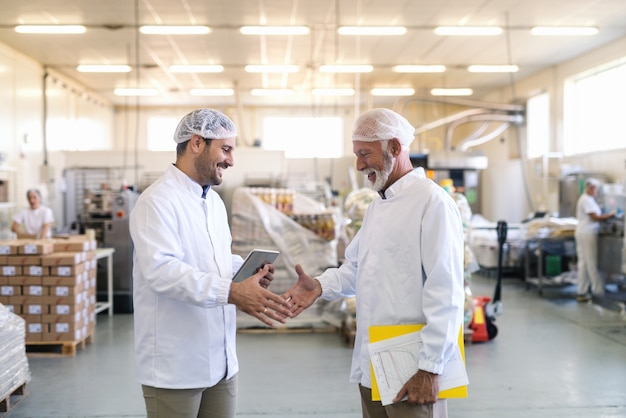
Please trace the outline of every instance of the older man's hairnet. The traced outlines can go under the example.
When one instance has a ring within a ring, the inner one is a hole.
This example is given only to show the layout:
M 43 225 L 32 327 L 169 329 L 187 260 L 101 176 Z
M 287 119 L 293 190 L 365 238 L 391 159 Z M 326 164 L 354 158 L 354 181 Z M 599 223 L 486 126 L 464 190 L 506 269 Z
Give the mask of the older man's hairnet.
M 237 130 L 233 121 L 224 114 L 216 110 L 204 108 L 195 110 L 185 116 L 179 123 L 174 134 L 174 140 L 177 144 L 189 141 L 194 134 L 209 139 L 223 139 L 237 137 Z
M 394 138 L 398 139 L 403 149 L 408 149 L 415 137 L 415 129 L 404 117 L 397 113 L 388 109 L 382 108 L 378 108 L 366 112 L 360 115 L 355 122 L 353 128 L 352 140 L 369 142 L 387 140 Z

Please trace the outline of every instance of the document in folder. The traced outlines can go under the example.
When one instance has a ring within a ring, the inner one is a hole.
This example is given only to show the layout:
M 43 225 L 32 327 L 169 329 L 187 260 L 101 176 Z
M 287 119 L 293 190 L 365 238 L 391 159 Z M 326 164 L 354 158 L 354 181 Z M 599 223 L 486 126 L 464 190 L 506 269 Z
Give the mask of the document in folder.
M 405 341 L 399 341 L 406 344 L 410 340 L 420 342 L 419 336 L 410 335 L 422 329 L 424 324 L 403 324 L 405 325 L 369 326 L 370 346 L 370 352 L 377 353 L 375 360 L 378 373 L 384 372 L 382 361 L 383 357 L 378 354 L 386 348 L 380 346 L 378 343 L 388 339 L 390 343 L 394 337 L 406 336 Z M 467 397 L 467 378 L 464 365 L 465 360 L 464 355 L 464 346 L 463 333 L 461 328 L 458 342 L 460 359 L 456 358 L 451 360 L 452 364 L 446 366 L 448 373 L 444 369 L 444 374 L 447 374 L 447 384 L 454 386 L 447 388 L 441 385 L 442 376 L 440 378 L 440 386 L 442 389 L 439 393 L 439 398 L 460 398 Z M 371 362 L 372 386 L 372 400 L 381 400 L 381 394 L 373 364 Z M 395 386 L 385 386 L 386 389 L 393 391 L 397 386 L 396 394 L 406 381 L 402 382 L 395 382 L 386 381 L 385 384 L 395 383 Z M 395 360 L 407 361 L 416 368 L 417 360 L 403 355 Z M 403 363 L 403 368 L 408 365 Z M 389 403 L 388 398 L 385 402 Z M 394 379 L 391 376 L 389 380 Z

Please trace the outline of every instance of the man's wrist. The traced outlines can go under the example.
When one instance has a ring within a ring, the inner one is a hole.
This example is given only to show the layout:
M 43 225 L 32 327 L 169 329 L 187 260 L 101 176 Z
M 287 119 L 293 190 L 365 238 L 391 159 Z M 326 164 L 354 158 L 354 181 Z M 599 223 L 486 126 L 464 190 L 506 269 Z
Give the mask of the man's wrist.
M 313 279 L 317 287 L 319 293 L 316 298 L 318 298 L 322 296 L 323 290 L 321 284 L 318 279 L 315 278 Z

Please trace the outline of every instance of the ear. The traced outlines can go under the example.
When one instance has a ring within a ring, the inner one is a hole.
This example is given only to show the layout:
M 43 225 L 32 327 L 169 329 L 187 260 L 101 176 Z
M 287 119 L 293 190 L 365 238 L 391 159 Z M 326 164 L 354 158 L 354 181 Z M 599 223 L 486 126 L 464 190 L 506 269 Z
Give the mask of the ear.
M 194 134 L 190 140 L 188 146 L 192 152 L 196 154 L 200 152 L 201 143 L 204 142 L 203 138 L 198 135 Z
M 398 139 L 394 138 L 390 141 L 389 145 L 390 151 L 394 157 L 397 157 L 400 153 L 402 149 L 402 147 Z

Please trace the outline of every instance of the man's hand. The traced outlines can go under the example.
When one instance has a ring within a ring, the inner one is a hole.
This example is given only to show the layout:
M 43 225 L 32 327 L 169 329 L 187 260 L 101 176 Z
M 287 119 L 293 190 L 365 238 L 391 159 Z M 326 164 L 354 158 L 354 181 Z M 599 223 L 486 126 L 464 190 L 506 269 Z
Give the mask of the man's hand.
M 262 287 L 266 289 L 267 289 L 272 281 L 273 281 L 274 265 L 270 263 L 267 263 L 257 270 L 257 274 L 261 269 L 262 271 L 263 267 L 268 266 L 268 269 L 267 273 L 263 276 L 259 282 Z
M 410 378 L 408 382 L 401 388 L 393 402 L 400 402 L 404 397 L 408 395 L 407 402 L 412 405 L 417 405 L 432 404 L 436 402 L 438 398 L 439 387 L 438 384 L 438 375 L 427 372 L 419 369 L 418 372 Z
M 295 317 L 315 302 L 316 299 L 321 295 L 322 291 L 320 283 L 305 273 L 300 264 L 298 264 L 294 267 L 298 276 L 298 280 L 295 285 L 286 292 L 282 294 L 282 297 L 290 303 L 292 315 Z
M 291 305 L 281 297 L 265 289 L 274 277 L 269 269 L 274 267 L 267 263 L 252 276 L 239 283 L 232 283 L 228 299 L 228 302 L 233 304 L 242 311 L 256 318 L 271 327 L 275 326 L 271 319 L 275 320 L 281 323 L 285 323 L 287 317 L 293 317 L 290 310 Z

